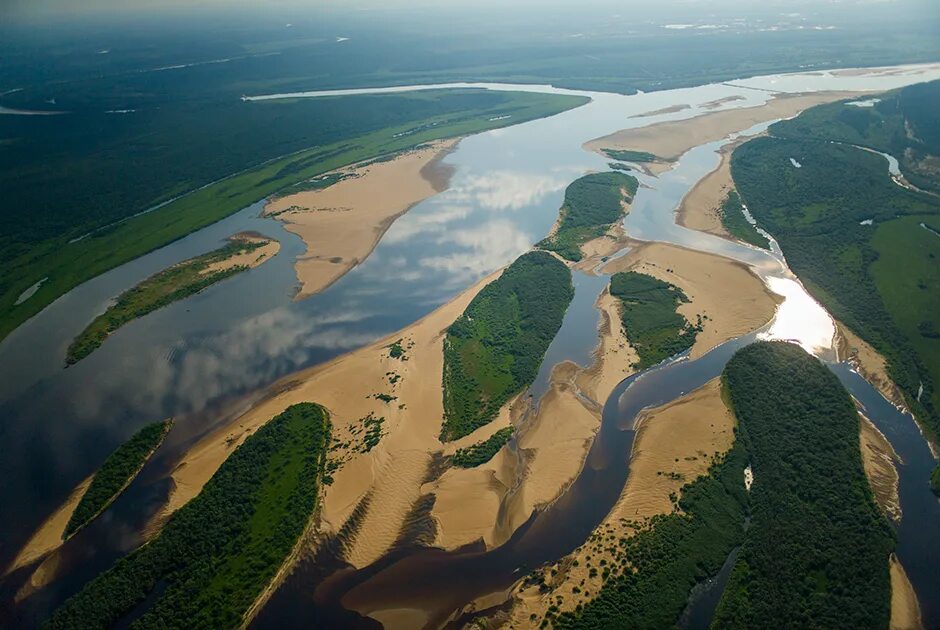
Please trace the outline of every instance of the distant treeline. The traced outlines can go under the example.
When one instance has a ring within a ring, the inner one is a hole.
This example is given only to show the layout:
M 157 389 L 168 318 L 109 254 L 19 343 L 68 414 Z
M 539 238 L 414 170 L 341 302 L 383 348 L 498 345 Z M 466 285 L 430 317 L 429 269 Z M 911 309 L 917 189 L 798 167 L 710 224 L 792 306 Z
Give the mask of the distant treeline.
M 310 402 L 290 406 L 251 436 L 231 454 L 196 497 L 177 511 L 156 537 L 122 559 L 63 604 L 46 624 L 50 628 L 92 628 L 111 627 L 123 620 L 133 628 L 234 628 L 241 624 L 245 613 L 276 573 L 303 532 L 316 505 L 330 434 L 329 416 L 323 408 Z
M 171 420 L 146 425 L 120 446 L 109 456 L 95 474 L 87 490 L 72 514 L 63 534 L 63 538 L 67 538 L 94 518 L 109 504 L 136 475 L 163 440 L 172 425 Z
M 701 323 L 691 324 L 676 310 L 679 305 L 689 301 L 684 293 L 677 287 L 646 274 L 630 271 L 614 274 L 610 279 L 610 294 L 619 300 L 620 313 L 625 335 L 640 358 L 632 366 L 638 370 L 645 369 L 690 348 L 701 329 Z
M 631 202 L 638 186 L 638 181 L 634 177 L 618 171 L 587 174 L 571 183 L 566 190 L 557 230 L 553 235 L 541 241 L 537 246 L 543 249 L 555 252 L 568 260 L 577 261 L 582 258 L 580 246 L 586 242 L 605 233 L 624 213 L 623 203 Z
M 876 506 L 862 465 L 859 441 L 859 417 L 851 397 L 832 372 L 796 345 L 783 342 L 758 342 L 738 351 L 725 368 L 723 379 L 739 426 L 738 437 L 749 455 L 754 477 L 750 498 L 751 524 L 713 621 L 712 628 L 888 628 L 891 593 L 888 561 L 895 544 L 893 530 Z
M 445 419 L 441 434 L 444 440 L 457 439 L 488 423 L 496 416 L 503 404 L 530 384 L 536 376 L 545 353 L 560 327 L 566 310 L 574 294 L 570 272 L 564 264 L 547 252 L 533 251 L 521 256 L 504 271 L 501 276 L 482 289 L 459 318 L 448 328 L 444 346 L 443 390 Z

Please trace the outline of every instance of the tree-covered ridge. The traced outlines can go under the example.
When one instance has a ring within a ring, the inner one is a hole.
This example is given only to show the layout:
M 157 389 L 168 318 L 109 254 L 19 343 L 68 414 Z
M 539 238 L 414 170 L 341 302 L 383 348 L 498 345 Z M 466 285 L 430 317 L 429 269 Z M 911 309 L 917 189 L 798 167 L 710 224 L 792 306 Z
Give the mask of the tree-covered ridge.
M 639 370 L 645 369 L 690 348 L 701 328 L 699 321 L 694 326 L 675 310 L 680 304 L 689 301 L 684 293 L 677 287 L 646 274 L 630 271 L 613 274 L 610 283 L 610 294 L 619 300 L 621 318 L 625 334 L 640 359 L 632 366 Z
M 267 240 L 233 237 L 225 246 L 208 253 L 172 266 L 151 276 L 120 295 L 117 299 L 105 312 L 94 319 L 70 344 L 66 357 L 66 363 L 71 365 L 88 356 L 102 344 L 106 338 L 131 321 L 197 293 L 229 277 L 249 269 L 248 265 L 236 265 L 214 271 L 207 271 L 212 264 L 223 262 L 235 256 L 253 251 L 267 244 Z
M 197 496 L 173 515 L 160 534 L 101 574 L 60 607 L 46 625 L 51 628 L 111 627 L 131 612 L 141 615 L 131 623 L 131 628 L 232 628 L 240 626 L 244 614 L 275 574 L 303 532 L 318 501 L 319 486 L 329 442 L 330 424 L 327 411 L 312 402 L 292 405 L 253 434 L 231 454 Z M 144 611 L 135 609 L 147 600 Z
M 656 630 L 675 626 L 695 585 L 716 574 L 733 548 L 740 544 L 744 532 L 747 498 L 743 481 L 747 454 L 737 445 L 710 467 L 709 472 L 681 488 L 675 513 L 653 517 L 647 524 L 636 524 L 639 530 L 635 535 L 621 537 L 616 543 L 616 563 L 604 569 L 609 572 L 597 596 L 573 612 L 556 615 L 550 611 L 546 618 L 556 628 L 585 630 L 630 628 Z
M 67 538 L 93 519 L 111 503 L 134 478 L 152 454 L 162 442 L 172 425 L 171 420 L 146 425 L 110 454 L 94 476 L 87 490 L 72 514 L 63 533 L 63 539 Z
M 565 264 L 546 252 L 532 251 L 518 258 L 495 280 L 481 290 L 460 317 L 448 328 L 444 346 L 443 390 L 444 418 L 442 440 L 457 439 L 490 422 L 509 399 L 529 385 L 535 378 L 546 350 L 560 327 L 566 310 L 574 294 L 570 272 Z
M 723 378 L 739 427 L 738 435 L 749 455 L 754 477 L 751 493 L 751 522 L 744 544 L 713 621 L 713 628 L 887 628 L 890 615 L 889 555 L 894 547 L 893 529 L 875 505 L 862 464 L 859 442 L 859 418 L 851 397 L 831 372 L 797 345 L 781 342 L 758 342 L 738 351 L 725 368 Z
M 937 105 L 940 101 L 940 80 L 909 86 L 880 96 L 872 106 L 862 107 L 844 102 L 828 104 L 813 108 L 794 119 L 779 122 L 771 127 L 771 133 L 776 136 L 796 139 L 805 138 L 833 140 L 867 147 L 893 155 L 899 162 L 900 169 L 909 181 L 920 188 L 940 192 L 940 116 Z
M 790 266 L 807 288 L 832 314 L 887 358 L 889 375 L 904 393 L 905 401 L 933 438 L 940 433 L 940 339 L 930 336 L 940 325 L 940 239 L 920 225 L 936 222 L 940 216 L 940 199 L 905 189 L 890 179 L 883 156 L 826 140 L 757 138 L 736 149 L 732 156 L 732 172 L 738 191 L 759 224 L 776 238 Z M 800 161 L 801 168 L 792 167 L 790 157 Z
M 638 181 L 634 177 L 623 172 L 612 171 L 586 175 L 572 182 L 566 189 L 557 229 L 554 234 L 538 243 L 539 248 L 555 252 L 568 260 L 577 261 L 582 257 L 580 246 L 591 239 L 602 235 L 624 215 L 623 203 L 630 203 L 637 191 Z
M 719 208 L 719 214 L 723 225 L 730 234 L 739 240 L 764 249 L 770 249 L 770 241 L 753 226 L 744 214 L 744 209 L 737 191 L 731 190 Z
M 457 449 L 453 457 L 453 465 L 464 468 L 470 468 L 482 465 L 492 459 L 496 454 L 511 438 L 515 427 L 509 426 L 501 429 L 485 440 L 476 443 L 465 448 Z

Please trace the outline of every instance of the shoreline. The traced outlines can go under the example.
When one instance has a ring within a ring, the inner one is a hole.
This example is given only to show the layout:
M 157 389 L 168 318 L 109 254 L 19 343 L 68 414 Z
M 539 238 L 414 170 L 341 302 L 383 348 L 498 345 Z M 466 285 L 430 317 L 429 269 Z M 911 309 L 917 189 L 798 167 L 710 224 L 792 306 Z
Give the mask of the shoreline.
M 300 300 L 325 290 L 369 257 L 393 223 L 416 205 L 448 188 L 456 168 L 442 162 L 458 145 L 462 137 L 434 142 L 396 154 L 389 160 L 369 160 L 328 172 L 321 176 L 339 176 L 339 180 L 323 188 L 298 192 L 268 199 L 261 215 L 275 218 L 283 223 L 286 230 L 298 236 L 305 243 L 305 252 L 296 258 L 293 264 L 299 285 L 294 300 Z

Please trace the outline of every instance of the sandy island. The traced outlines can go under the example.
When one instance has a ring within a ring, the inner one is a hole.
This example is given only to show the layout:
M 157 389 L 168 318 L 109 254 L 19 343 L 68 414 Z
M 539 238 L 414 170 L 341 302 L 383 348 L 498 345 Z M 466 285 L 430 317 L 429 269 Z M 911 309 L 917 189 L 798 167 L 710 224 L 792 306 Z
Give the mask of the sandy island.
M 891 630 L 922 630 L 924 626 L 922 620 L 920 606 L 914 590 L 905 572 L 896 555 L 892 553 L 890 557 L 891 605 L 891 610 L 889 626 Z
M 890 443 L 877 427 L 865 416 L 860 411 L 860 443 L 863 466 L 876 502 L 880 509 L 894 521 L 899 522 L 902 516 L 899 495 L 899 476 L 896 466 L 901 460 Z
M 287 230 L 299 236 L 306 244 L 306 252 L 297 258 L 295 267 L 300 287 L 295 299 L 301 299 L 322 291 L 368 257 L 392 223 L 416 204 L 447 188 L 452 171 L 440 163 L 444 156 L 455 148 L 459 138 L 435 142 L 401 154 L 388 161 L 374 161 L 343 168 L 330 174 L 342 174 L 343 179 L 323 189 L 299 192 L 270 200 L 263 211 L 266 216 L 273 216 L 284 222 Z
M 793 117 L 809 107 L 843 99 L 856 97 L 864 92 L 826 91 L 804 94 L 786 94 L 775 97 L 759 106 L 717 111 L 684 120 L 663 122 L 643 127 L 622 130 L 584 143 L 584 148 L 605 155 L 602 149 L 628 150 L 652 153 L 667 162 L 663 164 L 650 164 L 651 170 L 655 173 L 671 168 L 670 164 L 691 148 L 722 139 L 733 133 L 745 130 L 760 123 Z

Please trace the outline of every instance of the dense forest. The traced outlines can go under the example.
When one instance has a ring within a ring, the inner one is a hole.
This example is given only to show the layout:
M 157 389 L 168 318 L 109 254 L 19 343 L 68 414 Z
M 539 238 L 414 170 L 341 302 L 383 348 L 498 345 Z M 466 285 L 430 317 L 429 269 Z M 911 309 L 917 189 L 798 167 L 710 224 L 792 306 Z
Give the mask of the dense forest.
M 231 454 L 196 497 L 176 512 L 158 535 L 93 580 L 57 610 L 47 624 L 49 628 L 75 628 L 110 627 L 122 620 L 134 628 L 238 627 L 246 611 L 270 581 L 303 532 L 316 505 L 330 434 L 329 414 L 317 404 L 303 403 L 291 406 L 252 435 Z
M 125 114 L 111 114 L 101 111 L 75 111 L 61 116 L 0 116 L 0 225 L 0 338 L 69 289 L 101 273 L 232 214 L 280 190 L 348 164 L 399 151 L 436 139 L 465 135 L 551 115 L 587 102 L 580 97 L 473 90 L 454 90 L 395 94 L 248 102 L 193 102 L 188 100 Z M 43 278 L 47 279 L 35 294 L 17 305 L 20 294 Z
M 874 98 L 871 106 L 860 106 L 842 102 L 814 107 L 795 119 L 778 122 L 771 127 L 771 133 L 778 137 L 796 139 L 825 139 L 867 147 L 890 154 L 898 159 L 901 171 L 911 183 L 926 190 L 940 192 L 940 116 L 937 105 L 940 100 L 940 80 L 909 86 Z
M 550 612 L 546 619 L 557 628 L 587 630 L 628 628 L 656 630 L 675 626 L 695 585 L 716 574 L 733 548 L 740 544 L 744 531 L 747 500 L 743 479 L 747 456 L 743 448 L 736 446 L 710 466 L 709 472 L 681 488 L 674 513 L 655 517 L 645 524 L 637 524 L 639 531 L 633 535 L 621 537 L 615 544 L 616 563 L 604 569 L 610 572 L 597 596 L 573 612 L 557 615 Z
M 632 367 L 638 370 L 645 369 L 690 348 L 701 328 L 700 321 L 693 325 L 675 310 L 679 304 L 688 301 L 684 293 L 677 287 L 646 274 L 630 271 L 614 274 L 610 279 L 610 294 L 619 300 L 620 312 L 625 334 L 631 345 L 636 351 L 639 357 Z
M 574 293 L 570 272 L 565 264 L 546 252 L 532 251 L 518 258 L 495 280 L 482 289 L 458 319 L 448 328 L 444 346 L 443 392 L 445 416 L 441 439 L 452 440 L 468 434 L 491 421 L 505 402 L 530 384 L 537 374 L 544 354 L 560 327 L 565 313 Z
M 612 171 L 585 175 L 571 183 L 566 189 L 557 229 L 554 234 L 538 243 L 539 248 L 555 252 L 568 260 L 577 261 L 583 257 L 579 246 L 590 240 L 605 233 L 624 213 L 623 203 L 631 203 L 639 183 L 634 177 L 621 172 Z
M 72 514 L 63 533 L 63 538 L 67 538 L 94 518 L 130 483 L 163 440 L 172 425 L 172 420 L 147 424 L 113 452 L 108 457 L 95 474 L 87 490 Z
M 114 303 L 109 306 L 105 312 L 94 319 L 71 343 L 66 353 L 66 363 L 70 365 L 76 363 L 90 354 L 99 347 L 107 337 L 129 322 L 195 294 L 225 279 L 248 269 L 247 265 L 237 265 L 211 272 L 205 272 L 210 266 L 235 256 L 253 251 L 267 244 L 262 240 L 251 240 L 234 237 L 223 247 L 203 255 L 175 265 L 153 275 L 120 295 Z
M 859 440 L 859 417 L 852 399 L 833 373 L 795 344 L 783 342 L 757 342 L 738 351 L 725 368 L 722 378 L 739 425 L 738 435 L 749 455 L 754 479 L 750 495 L 751 522 L 741 551 L 712 623 L 713 628 L 888 628 L 891 594 L 888 559 L 894 545 L 893 529 L 875 505 L 862 465 Z
M 755 228 L 747 219 L 737 191 L 731 190 L 719 208 L 719 213 L 722 223 L 728 232 L 740 241 L 765 249 L 770 249 L 770 241 Z
M 453 457 L 453 464 L 458 467 L 469 468 L 479 466 L 487 462 L 509 441 L 513 434 L 514 428 L 510 426 L 499 430 L 487 439 L 469 446 L 465 448 L 457 449 Z
M 736 149 L 732 157 L 732 173 L 739 193 L 758 223 L 777 239 L 790 266 L 810 291 L 831 313 L 886 357 L 890 376 L 903 392 L 907 403 L 932 437 L 940 433 L 940 339 L 931 332 L 940 328 L 940 238 L 920 225 L 938 221 L 940 198 L 903 188 L 890 179 L 884 157 L 864 150 L 820 140 L 767 137 L 753 140 Z M 805 136 L 812 129 L 803 118 L 819 119 L 814 108 L 794 120 Z M 802 166 L 795 169 L 789 158 L 795 158 Z M 940 121 L 940 109 L 934 114 Z

